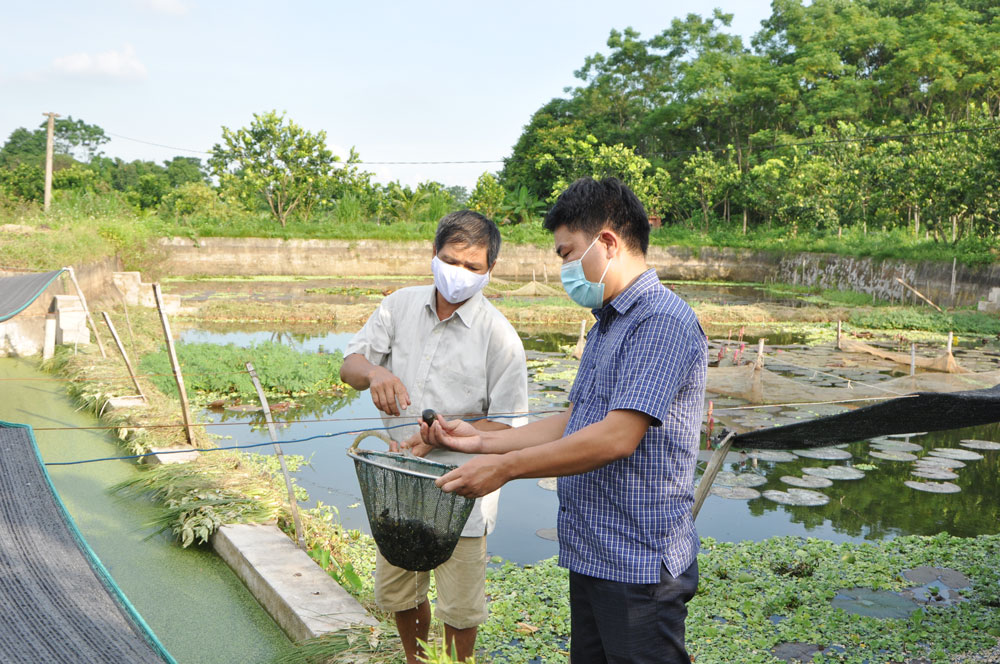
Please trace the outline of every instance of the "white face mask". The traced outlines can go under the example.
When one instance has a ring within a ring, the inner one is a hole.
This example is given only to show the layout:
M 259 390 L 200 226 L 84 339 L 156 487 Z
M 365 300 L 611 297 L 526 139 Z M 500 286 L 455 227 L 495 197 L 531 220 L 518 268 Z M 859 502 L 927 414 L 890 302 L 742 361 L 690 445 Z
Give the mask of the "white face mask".
M 466 301 L 485 287 L 489 281 L 489 273 L 479 274 L 458 266 L 445 263 L 435 256 L 432 260 L 432 270 L 435 286 L 438 291 L 449 303 L 455 304 Z

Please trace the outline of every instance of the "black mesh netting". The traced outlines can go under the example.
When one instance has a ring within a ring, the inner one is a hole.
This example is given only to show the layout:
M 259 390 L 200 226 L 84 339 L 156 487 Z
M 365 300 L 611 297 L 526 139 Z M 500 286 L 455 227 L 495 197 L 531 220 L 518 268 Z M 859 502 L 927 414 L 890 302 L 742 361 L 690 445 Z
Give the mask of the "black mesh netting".
M 382 555 L 393 565 L 412 571 L 427 571 L 435 568 L 450 558 L 472 509 L 474 500 L 452 493 L 445 493 L 435 485 L 435 479 L 456 467 L 407 455 L 352 449 L 349 453 L 354 462 L 373 537 Z
M 733 438 L 732 445 L 738 448 L 776 449 L 804 448 L 858 441 L 884 435 L 955 429 L 992 423 L 1000 421 L 1000 384 L 987 389 L 946 393 L 920 392 L 851 411 L 794 424 L 740 433 Z

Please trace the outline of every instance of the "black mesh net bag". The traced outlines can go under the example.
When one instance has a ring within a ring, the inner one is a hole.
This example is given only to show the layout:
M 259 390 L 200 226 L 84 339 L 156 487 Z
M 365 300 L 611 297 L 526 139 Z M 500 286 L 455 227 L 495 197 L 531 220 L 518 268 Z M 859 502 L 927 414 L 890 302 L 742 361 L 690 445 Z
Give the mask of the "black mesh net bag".
M 376 452 L 353 447 L 347 451 L 354 462 L 373 537 L 383 557 L 393 565 L 412 571 L 426 571 L 436 568 L 451 557 L 475 501 L 453 493 L 445 493 L 435 485 L 435 480 L 456 467 L 404 454 Z

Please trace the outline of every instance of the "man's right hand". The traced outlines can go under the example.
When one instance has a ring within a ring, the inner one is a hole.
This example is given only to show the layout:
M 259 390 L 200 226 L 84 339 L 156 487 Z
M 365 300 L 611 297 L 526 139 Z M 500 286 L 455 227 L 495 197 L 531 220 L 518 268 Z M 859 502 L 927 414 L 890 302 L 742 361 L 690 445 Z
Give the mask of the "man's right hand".
M 398 416 L 401 410 L 409 407 L 411 402 L 407 391 L 400 379 L 387 369 L 377 365 L 369 375 L 369 388 L 372 400 L 377 409 L 389 415 Z
M 479 454 L 483 451 L 483 442 L 481 434 L 471 423 L 460 420 L 445 421 L 439 414 L 431 427 L 421 420 L 419 424 L 421 438 L 425 444 L 431 447 L 444 448 L 466 453 Z

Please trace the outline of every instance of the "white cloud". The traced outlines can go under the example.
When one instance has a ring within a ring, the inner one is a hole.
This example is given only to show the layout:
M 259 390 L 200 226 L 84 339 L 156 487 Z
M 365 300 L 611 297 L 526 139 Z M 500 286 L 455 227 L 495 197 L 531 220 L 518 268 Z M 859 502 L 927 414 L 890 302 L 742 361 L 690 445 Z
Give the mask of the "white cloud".
M 147 72 L 145 65 L 137 58 L 133 47 L 127 43 L 120 51 L 113 50 L 94 54 L 86 53 L 78 53 L 56 58 L 52 63 L 51 68 L 56 74 L 77 78 L 95 78 L 119 80 L 141 80 L 146 78 Z
M 186 15 L 189 11 L 189 6 L 181 0 L 139 0 L 139 5 L 155 13 L 176 16 L 181 16 Z

